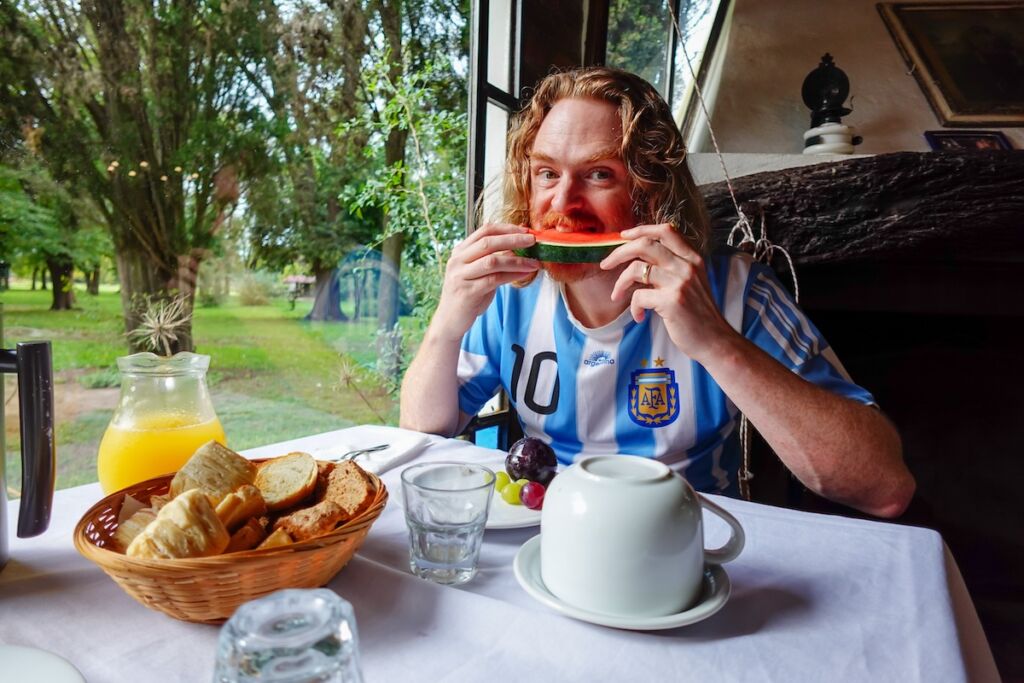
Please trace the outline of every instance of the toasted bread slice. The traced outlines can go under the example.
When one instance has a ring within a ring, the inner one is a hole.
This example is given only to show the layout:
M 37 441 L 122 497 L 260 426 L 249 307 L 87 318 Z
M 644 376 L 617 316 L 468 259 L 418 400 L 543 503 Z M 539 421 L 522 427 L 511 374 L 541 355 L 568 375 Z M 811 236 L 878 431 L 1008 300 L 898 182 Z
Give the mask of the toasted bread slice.
M 229 532 L 233 532 L 249 519 L 262 515 L 267 511 L 266 503 L 261 492 L 255 485 L 244 485 L 226 496 L 216 507 L 216 513 Z
M 232 450 L 215 441 L 210 441 L 200 447 L 172 479 L 169 493 L 175 497 L 187 490 L 197 488 L 202 490 L 210 499 L 212 505 L 216 506 L 229 494 L 244 485 L 254 483 L 257 471 L 256 465 Z
M 266 539 L 267 535 L 266 531 L 256 518 L 251 518 L 231 536 L 229 543 L 224 552 L 228 553 L 251 549 L 254 548 Z
M 309 453 L 296 452 L 264 462 L 260 467 L 256 476 L 255 485 L 260 489 L 269 511 L 281 510 L 294 506 L 307 497 L 313 492 L 316 485 L 318 469 L 316 461 Z
M 147 559 L 202 557 L 221 553 L 228 544 L 230 537 L 204 492 L 198 488 L 189 490 L 177 496 L 160 510 L 155 519 L 128 546 L 127 555 Z
M 257 549 L 262 549 L 278 547 L 288 545 L 294 542 L 288 533 L 283 529 L 277 529 L 271 534 L 261 543 L 257 547 Z
M 370 480 L 362 469 L 356 463 L 349 461 L 344 461 L 337 464 L 328 476 L 326 487 L 321 500 L 334 502 L 343 511 L 344 517 L 339 521 L 346 521 L 356 516 L 368 507 L 372 503 L 375 492 Z
M 119 523 L 114 535 L 117 550 L 124 552 L 135 538 L 144 531 L 149 524 L 157 518 L 157 511 L 151 508 L 142 508 L 133 513 L 130 517 Z
M 315 493 L 315 499 L 318 501 L 322 500 L 327 487 L 330 474 L 336 466 L 334 462 L 317 460 L 317 464 L 318 472 Z
M 275 529 L 284 529 L 296 542 L 316 537 L 333 530 L 338 523 L 347 517 L 342 508 L 332 501 L 324 500 L 310 507 L 300 509 L 279 519 L 275 524 Z

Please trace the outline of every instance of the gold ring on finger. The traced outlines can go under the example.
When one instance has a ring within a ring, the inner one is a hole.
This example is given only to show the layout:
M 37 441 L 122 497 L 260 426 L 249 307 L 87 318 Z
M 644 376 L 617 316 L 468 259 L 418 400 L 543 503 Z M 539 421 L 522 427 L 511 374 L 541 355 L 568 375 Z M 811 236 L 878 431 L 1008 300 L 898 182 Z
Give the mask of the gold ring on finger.
M 652 264 L 645 262 L 643 265 L 641 276 L 641 281 L 644 286 L 649 286 L 650 282 L 650 273 L 652 268 Z

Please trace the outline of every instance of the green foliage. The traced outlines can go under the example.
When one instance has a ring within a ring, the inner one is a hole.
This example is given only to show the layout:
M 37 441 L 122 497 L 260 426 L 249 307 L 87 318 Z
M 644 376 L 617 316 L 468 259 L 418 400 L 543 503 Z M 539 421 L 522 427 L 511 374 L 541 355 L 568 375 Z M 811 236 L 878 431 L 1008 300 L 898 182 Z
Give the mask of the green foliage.
M 82 375 L 78 380 L 81 385 L 89 389 L 120 387 L 120 372 L 115 368 L 108 368 Z
M 44 170 L 35 177 L 49 180 L 52 186 L 32 198 L 52 211 L 65 234 L 38 247 L 90 252 L 78 260 L 82 268 L 93 268 L 95 251 L 107 248 L 92 237 L 70 240 L 67 233 L 88 226 L 81 208 L 63 199 L 85 203 L 110 236 L 119 254 L 127 302 L 136 293 L 155 295 L 191 289 L 191 272 L 181 264 L 200 260 L 213 250 L 229 213 L 238 202 L 240 182 L 265 172 L 266 116 L 255 85 L 247 78 L 262 54 L 258 38 L 266 3 L 208 0 L 186 3 L 157 3 L 129 0 L 117 3 L 46 0 L 24 2 L 0 1 L 0 137 Z M 129 328 L 138 323 L 136 312 L 124 310 Z
M 414 316 L 426 323 L 436 307 L 446 262 L 454 245 L 465 235 L 464 212 L 465 202 L 464 177 L 466 146 L 467 120 L 466 113 L 435 109 L 432 105 L 449 85 L 449 67 L 427 62 L 420 71 L 408 71 L 395 80 L 388 73 L 386 55 L 381 55 L 367 71 L 368 90 L 382 106 L 373 116 L 368 115 L 361 123 L 379 137 L 396 127 L 409 132 L 410 152 L 406 161 L 383 166 L 379 147 L 367 146 L 365 155 L 377 158 L 377 170 L 361 185 L 348 188 L 344 196 L 350 210 L 357 215 L 370 210 L 380 210 L 388 217 L 387 229 L 382 238 L 400 232 L 405 234 L 405 270 L 402 278 L 412 289 L 410 296 L 415 301 Z

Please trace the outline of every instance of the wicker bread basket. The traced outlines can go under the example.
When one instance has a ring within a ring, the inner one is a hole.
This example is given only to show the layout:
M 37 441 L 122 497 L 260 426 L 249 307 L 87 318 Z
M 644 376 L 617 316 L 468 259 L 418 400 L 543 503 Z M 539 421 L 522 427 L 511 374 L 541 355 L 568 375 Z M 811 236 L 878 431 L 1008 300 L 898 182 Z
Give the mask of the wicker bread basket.
M 245 551 L 202 558 L 154 560 L 133 558 L 111 549 L 123 500 L 128 494 L 143 502 L 168 491 L 172 475 L 166 475 L 137 484 L 103 498 L 83 515 L 74 530 L 74 545 L 81 554 L 94 562 L 132 597 L 146 606 L 187 622 L 222 623 L 243 603 L 283 588 L 308 588 L 323 586 L 352 558 L 385 506 L 388 496 L 385 486 L 375 474 L 367 473 L 376 490 L 373 502 L 363 513 L 324 535 L 282 547 Z

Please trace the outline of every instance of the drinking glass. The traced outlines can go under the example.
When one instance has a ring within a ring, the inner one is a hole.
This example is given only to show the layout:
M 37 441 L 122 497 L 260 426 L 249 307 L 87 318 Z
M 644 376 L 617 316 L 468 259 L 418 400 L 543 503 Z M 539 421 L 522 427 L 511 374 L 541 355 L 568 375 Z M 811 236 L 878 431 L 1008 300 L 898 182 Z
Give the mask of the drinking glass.
M 314 682 L 347 683 L 361 683 L 356 623 L 352 605 L 329 589 L 285 589 L 243 604 L 220 630 L 214 683 L 310 683 Z
M 463 584 L 475 575 L 496 476 L 489 468 L 474 464 L 450 462 L 416 464 L 403 471 L 402 480 L 405 514 L 410 536 L 410 569 L 418 576 L 443 584 Z

